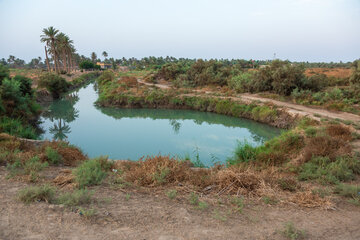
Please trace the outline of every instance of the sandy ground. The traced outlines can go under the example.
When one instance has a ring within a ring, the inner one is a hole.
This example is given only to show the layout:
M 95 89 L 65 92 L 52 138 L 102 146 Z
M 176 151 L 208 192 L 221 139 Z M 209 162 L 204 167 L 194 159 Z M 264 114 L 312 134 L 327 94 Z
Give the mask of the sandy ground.
M 299 229 L 305 230 L 307 239 L 360 239 L 360 208 L 349 204 L 344 201 L 337 200 L 335 210 L 312 209 L 285 204 L 268 205 L 260 201 L 246 202 L 242 213 L 236 212 L 231 205 L 220 204 L 215 201 L 209 203 L 209 207 L 204 210 L 197 209 L 189 203 L 188 195 L 182 194 L 171 200 L 164 193 L 164 189 L 115 189 L 108 185 L 104 184 L 94 187 L 96 202 L 86 207 L 96 209 L 96 215 L 89 218 L 82 217 L 76 212 L 58 205 L 38 202 L 27 205 L 15 199 L 18 190 L 30 184 L 12 180 L 7 180 L 5 167 L 0 167 L 0 240 L 20 239 L 147 239 L 166 240 L 189 239 L 286 239 L 281 232 L 286 222 L 292 222 Z M 57 174 L 59 168 L 51 167 L 46 170 L 45 174 L 50 181 Z M 126 199 L 126 194 L 130 194 L 130 198 Z

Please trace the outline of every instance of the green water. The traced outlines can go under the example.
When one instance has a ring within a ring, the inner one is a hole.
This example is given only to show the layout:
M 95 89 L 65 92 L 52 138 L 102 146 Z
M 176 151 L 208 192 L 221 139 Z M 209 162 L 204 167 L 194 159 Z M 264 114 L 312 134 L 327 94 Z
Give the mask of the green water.
M 41 126 L 44 130 L 43 139 L 57 139 L 66 140 L 79 147 L 90 157 L 94 157 L 107 154 L 112 159 L 127 159 L 136 160 L 143 156 L 159 154 L 182 157 L 189 156 L 195 160 L 197 155 L 205 165 L 209 166 L 216 162 L 224 163 L 228 157 L 232 155 L 238 141 L 246 141 L 255 146 L 280 134 L 280 130 L 276 128 L 250 120 L 231 117 L 218 114 L 186 110 L 142 109 L 125 109 L 101 108 L 94 106 L 97 96 L 94 85 L 90 84 L 64 99 L 54 102 L 42 116 L 43 122 Z

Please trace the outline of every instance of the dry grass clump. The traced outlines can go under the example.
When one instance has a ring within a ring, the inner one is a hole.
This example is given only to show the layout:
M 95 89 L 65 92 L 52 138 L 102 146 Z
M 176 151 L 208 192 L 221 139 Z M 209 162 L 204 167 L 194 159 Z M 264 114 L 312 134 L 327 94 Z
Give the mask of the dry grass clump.
M 250 169 L 244 170 L 240 168 L 234 167 L 229 168 L 225 169 L 219 171 L 216 176 L 216 182 L 217 186 L 221 189 L 219 194 L 231 194 L 244 195 L 255 194 L 261 185 L 263 185 L 264 180 L 260 176 Z
M 289 201 L 303 207 L 313 208 L 315 207 L 319 207 L 327 209 L 331 208 L 333 206 L 332 202 L 328 199 L 324 198 L 322 198 L 318 195 L 310 191 L 305 191 L 307 192 L 299 192 L 295 194 L 290 196 Z
M 11 151 L 15 151 L 15 150 L 20 148 L 21 144 L 22 143 L 15 138 L 17 137 L 14 137 L 6 133 L 0 133 L 0 149 L 5 150 Z
M 352 138 L 350 129 L 344 126 L 340 125 L 330 125 L 325 128 L 326 135 L 321 135 L 309 138 L 306 139 L 306 143 L 305 147 L 303 151 L 303 162 L 307 162 L 311 160 L 313 156 L 319 156 L 328 157 L 333 160 L 338 156 L 349 155 L 351 152 L 351 147 L 349 142 Z
M 71 189 L 75 188 L 76 186 L 75 180 L 75 176 L 72 174 L 72 170 L 70 169 L 66 169 L 60 172 L 60 173 L 53 181 L 54 184 L 62 188 Z
M 335 124 L 337 125 L 330 125 L 326 127 L 326 133 L 330 136 L 338 139 L 344 141 L 348 141 L 352 140 L 352 136 L 351 131 L 349 128 L 339 124 Z
M 184 162 L 180 162 L 177 160 L 168 156 L 150 156 L 140 159 L 139 161 L 131 164 L 129 163 L 126 165 L 128 169 L 124 169 L 125 173 L 124 179 L 127 181 L 132 182 L 138 185 L 143 186 L 153 186 L 185 181 L 188 177 L 189 166 Z
M 71 146 L 66 143 L 52 141 L 54 142 L 48 142 L 42 145 L 40 151 L 43 153 L 47 149 L 45 148 L 50 147 L 58 152 L 62 157 L 62 161 L 65 166 L 76 166 L 81 162 L 87 159 L 87 157 L 77 148 Z

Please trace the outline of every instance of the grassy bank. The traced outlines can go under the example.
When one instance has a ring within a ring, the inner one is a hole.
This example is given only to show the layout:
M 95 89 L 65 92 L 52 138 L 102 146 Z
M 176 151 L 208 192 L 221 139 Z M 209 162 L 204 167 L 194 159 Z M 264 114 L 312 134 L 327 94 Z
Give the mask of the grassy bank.
M 135 77 L 122 77 L 118 80 L 115 80 L 115 75 L 111 72 L 105 72 L 98 80 L 99 90 L 100 94 L 96 103 L 100 106 L 109 107 L 140 108 L 157 108 L 180 109 L 187 109 L 212 112 L 237 117 L 247 118 L 281 128 L 289 128 L 295 125 L 296 118 L 290 115 L 281 109 L 271 105 L 261 105 L 254 102 L 250 104 L 221 98 L 184 94 L 180 91 L 172 90 L 163 90 L 155 88 L 151 88 L 138 86 Z

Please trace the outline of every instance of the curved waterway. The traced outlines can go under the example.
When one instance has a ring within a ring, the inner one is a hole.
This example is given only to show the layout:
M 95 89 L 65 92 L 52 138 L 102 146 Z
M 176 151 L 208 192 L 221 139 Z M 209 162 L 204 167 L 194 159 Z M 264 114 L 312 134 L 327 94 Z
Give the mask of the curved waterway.
M 52 103 L 47 111 L 43 112 L 41 126 L 44 131 L 41 139 L 56 139 L 65 140 L 79 147 L 90 157 L 96 157 L 102 155 L 107 155 L 112 159 L 125 159 L 136 160 L 143 156 L 160 154 L 181 157 L 189 157 L 194 160 L 198 157 L 206 166 L 210 166 L 217 162 L 224 163 L 228 157 L 232 155 L 238 141 L 246 141 L 254 146 L 261 145 L 266 141 L 280 134 L 280 129 L 263 124 L 254 121 L 211 113 L 187 110 L 145 109 L 133 109 L 101 108 L 94 105 L 98 95 L 93 83 L 64 98 Z

